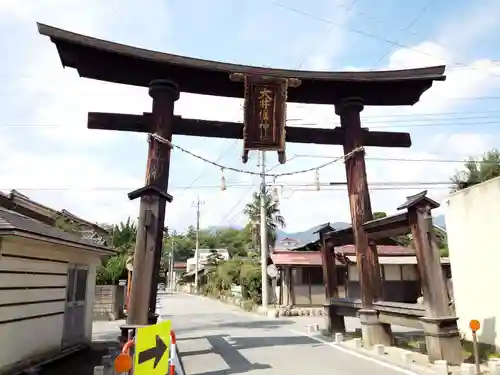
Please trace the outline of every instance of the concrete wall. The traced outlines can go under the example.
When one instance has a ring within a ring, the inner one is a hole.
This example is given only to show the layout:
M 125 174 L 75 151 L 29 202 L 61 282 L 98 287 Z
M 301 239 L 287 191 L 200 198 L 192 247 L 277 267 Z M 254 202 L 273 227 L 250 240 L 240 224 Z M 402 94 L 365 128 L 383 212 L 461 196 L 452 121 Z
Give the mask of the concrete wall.
M 93 308 L 93 320 L 115 320 L 123 318 L 123 310 L 125 302 L 125 287 L 114 285 L 96 285 L 95 298 Z
M 70 263 L 88 266 L 85 312 L 85 332 L 83 342 L 90 342 L 92 334 L 92 311 L 95 289 L 96 266 L 101 262 L 97 254 L 63 246 L 50 244 L 45 242 L 17 237 L 0 237 L 0 342 L 9 345 L 1 345 L 0 356 L 0 374 L 27 361 L 53 355 L 62 349 L 63 330 L 68 266 Z
M 468 323 L 470 319 L 480 320 L 481 326 L 478 337 L 481 342 L 494 345 L 500 348 L 500 298 L 498 298 L 498 287 L 500 283 L 500 247 L 499 243 L 500 223 L 500 178 L 496 178 L 456 193 L 450 196 L 447 201 L 445 217 L 448 236 L 449 256 L 451 264 L 456 313 L 459 318 L 459 328 L 471 339 Z

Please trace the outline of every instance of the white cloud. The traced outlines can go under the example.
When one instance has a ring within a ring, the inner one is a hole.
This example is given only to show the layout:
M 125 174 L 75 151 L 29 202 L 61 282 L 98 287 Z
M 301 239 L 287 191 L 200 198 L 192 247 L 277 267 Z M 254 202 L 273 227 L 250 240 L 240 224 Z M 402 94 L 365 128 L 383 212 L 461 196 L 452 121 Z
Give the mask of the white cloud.
M 342 53 L 345 49 L 347 40 L 345 27 L 352 18 L 356 3 L 351 0 L 336 0 L 331 2 L 331 6 L 336 10 L 327 17 L 330 23 L 324 26 L 324 30 L 316 37 L 310 41 L 310 44 L 305 51 L 304 55 L 308 57 L 300 68 L 302 69 L 322 71 L 330 70 L 334 65 L 335 61 Z
M 151 102 L 146 89 L 107 84 L 79 78 L 74 70 L 61 68 L 54 45 L 46 38 L 37 35 L 34 29 L 34 14 L 43 21 L 95 36 L 118 38 L 123 30 L 124 25 L 108 24 L 109 9 L 97 4 L 75 0 L 70 4 L 80 10 L 77 17 L 67 18 L 68 13 L 59 8 L 59 1 L 46 2 L 49 6 L 38 8 L 16 6 L 17 2 L 0 2 L 0 17 L 8 12 L 19 18 L 22 25 L 32 29 L 24 51 L 19 52 L 19 57 L 28 55 L 32 57 L 22 68 L 22 80 L 16 81 L 16 101 L 28 99 L 34 103 L 30 123 L 62 126 L 36 128 L 29 136 L 39 141 L 33 147 L 5 131 L 0 138 L 0 156 L 4 161 L 0 166 L 1 188 L 68 188 L 59 191 L 31 190 L 25 192 L 33 198 L 56 208 L 65 208 L 89 220 L 113 222 L 137 215 L 137 202 L 129 202 L 125 194 L 143 184 L 146 146 L 145 136 L 86 130 L 87 111 L 138 113 L 150 110 Z M 389 182 L 446 181 L 458 165 L 449 163 L 386 162 L 369 159 L 374 157 L 417 159 L 457 159 L 480 152 L 492 145 L 491 139 L 469 130 L 440 138 L 434 131 L 435 140 L 414 137 L 415 147 L 411 149 L 367 149 L 367 174 L 370 182 Z M 191 204 L 198 196 L 205 201 L 201 218 L 202 226 L 225 224 L 232 218 L 234 224 L 242 224 L 245 218 L 239 213 L 253 191 L 249 187 L 231 188 L 224 192 L 212 188 L 187 190 L 175 186 L 186 185 L 204 171 L 205 175 L 196 185 L 219 185 L 220 171 L 174 149 L 170 192 L 174 195 L 174 202 L 167 207 L 167 225 L 181 229 L 194 222 L 195 214 Z M 500 68 L 488 60 L 478 60 L 465 67 L 452 67 L 447 71 L 447 82 L 435 84 L 413 108 L 365 108 L 363 119 L 381 115 L 437 113 L 461 109 L 462 102 L 445 99 L 451 97 L 465 97 L 485 95 L 499 87 L 500 80 L 490 74 L 500 74 Z M 349 219 L 347 193 L 342 189 L 316 191 L 309 185 L 308 191 L 285 189 L 282 199 L 282 210 L 291 231 L 305 229 L 322 222 Z M 228 121 L 242 121 L 241 100 L 199 96 L 184 94 L 176 104 L 176 113 L 186 117 Z M 443 64 L 457 54 L 455 50 L 427 41 L 408 49 L 397 50 L 391 56 L 388 68 L 395 69 Z M 321 164 L 327 159 L 292 158 L 293 154 L 341 155 L 342 147 L 287 145 L 288 163 L 275 169 L 276 173 L 297 170 Z M 331 106 L 289 105 L 288 118 L 301 119 L 294 124 L 307 123 L 330 128 L 339 121 Z M 232 142 L 209 139 L 187 139 L 183 137 L 173 141 L 211 160 L 215 160 Z M 305 67 L 326 68 L 333 59 L 338 58 L 345 42 L 342 25 L 333 29 L 329 40 L 334 37 L 340 41 L 329 54 L 321 54 L 322 45 L 317 45 Z M 396 190 L 372 190 L 372 203 L 374 210 L 392 211 L 410 194 L 417 192 L 403 189 Z M 220 163 L 243 169 L 257 170 L 255 152 L 247 165 L 240 164 L 242 144 L 239 140 Z M 130 43 L 140 44 L 154 34 L 158 24 L 165 24 L 169 14 L 166 10 L 153 21 L 144 20 L 144 35 L 134 34 Z M 345 180 L 344 164 L 340 161 L 320 172 L 322 182 Z M 225 171 L 227 182 L 256 185 L 255 177 Z M 312 184 L 315 176 L 311 173 L 279 178 L 278 182 Z M 128 147 L 117 164 L 109 155 L 110 150 L 118 153 L 118 147 Z M 163 36 L 149 42 L 165 51 Z M 130 10 L 121 14 L 123 20 L 132 20 L 137 14 Z M 447 190 L 435 189 L 429 193 L 434 197 L 443 197 Z M 276 155 L 269 153 L 268 165 L 273 166 L 277 161 Z M 348 13 L 336 21 L 346 25 L 350 18 Z M 95 190 L 96 187 L 118 188 L 114 190 Z M 242 201 L 230 212 L 238 200 Z

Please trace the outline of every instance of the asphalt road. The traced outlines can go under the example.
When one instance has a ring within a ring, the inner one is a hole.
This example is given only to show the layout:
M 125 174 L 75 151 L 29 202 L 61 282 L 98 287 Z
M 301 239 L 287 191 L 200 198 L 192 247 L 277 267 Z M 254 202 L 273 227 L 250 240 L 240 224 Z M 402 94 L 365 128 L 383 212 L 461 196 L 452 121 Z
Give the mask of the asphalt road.
M 187 375 L 219 375 L 242 374 L 283 375 L 316 374 L 355 375 L 367 374 L 374 375 L 408 375 L 408 371 L 385 365 L 375 360 L 359 356 L 330 344 L 316 340 L 307 335 L 305 327 L 298 322 L 285 318 L 281 319 L 262 317 L 242 311 L 238 308 L 205 298 L 179 294 L 162 296 L 162 319 L 172 319 L 172 325 L 177 335 L 177 340 Z

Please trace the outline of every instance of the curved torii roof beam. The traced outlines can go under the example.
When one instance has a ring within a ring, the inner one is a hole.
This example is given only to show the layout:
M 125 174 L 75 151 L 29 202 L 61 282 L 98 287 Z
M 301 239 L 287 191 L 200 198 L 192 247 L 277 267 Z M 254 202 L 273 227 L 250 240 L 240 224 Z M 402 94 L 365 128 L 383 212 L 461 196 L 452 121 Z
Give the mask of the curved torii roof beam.
M 288 102 L 319 104 L 334 104 L 344 97 L 361 97 L 365 105 L 389 106 L 394 105 L 414 105 L 423 93 L 432 86 L 433 82 L 445 80 L 445 66 L 439 66 L 415 69 L 384 71 L 356 72 L 328 72 L 304 71 L 264 68 L 205 60 L 158 52 L 129 46 L 82 35 L 38 23 L 39 33 L 49 37 L 56 45 L 63 66 L 75 68 L 82 77 L 123 84 L 147 87 L 152 80 L 160 78 L 170 78 L 178 84 L 181 92 L 229 97 L 243 98 L 245 85 L 230 80 L 229 75 L 233 73 L 251 74 L 287 78 L 296 78 L 301 80 L 301 85 L 288 91 Z

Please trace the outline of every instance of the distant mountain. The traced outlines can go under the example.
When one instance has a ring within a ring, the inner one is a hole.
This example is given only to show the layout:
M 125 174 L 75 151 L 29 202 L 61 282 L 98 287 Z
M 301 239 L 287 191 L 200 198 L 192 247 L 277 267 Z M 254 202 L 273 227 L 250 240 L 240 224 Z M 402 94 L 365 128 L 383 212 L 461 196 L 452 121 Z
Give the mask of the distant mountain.
M 318 229 L 324 225 L 324 223 L 321 223 L 305 231 L 297 232 L 286 232 L 282 230 L 277 230 L 277 241 L 281 241 L 285 238 L 289 238 L 294 239 L 298 241 L 300 245 L 304 245 L 310 242 L 316 241 L 319 237 L 318 238 L 318 234 L 314 234 Z M 344 229 L 350 226 L 350 224 L 345 222 L 335 222 L 329 224 L 336 229 Z
M 308 243 L 313 242 L 319 239 L 318 234 L 313 234 L 325 223 L 322 223 L 311 228 L 307 230 L 299 232 L 288 232 L 281 230 L 277 230 L 277 242 L 278 242 L 286 238 L 294 239 L 298 241 L 300 246 L 304 245 Z M 438 226 L 442 228 L 446 229 L 445 223 L 445 219 L 444 215 L 439 215 L 433 218 L 433 223 Z M 336 229 L 343 229 L 347 228 L 351 226 L 351 224 L 346 222 L 335 222 L 329 224 Z

